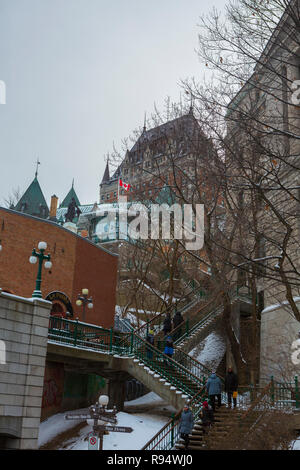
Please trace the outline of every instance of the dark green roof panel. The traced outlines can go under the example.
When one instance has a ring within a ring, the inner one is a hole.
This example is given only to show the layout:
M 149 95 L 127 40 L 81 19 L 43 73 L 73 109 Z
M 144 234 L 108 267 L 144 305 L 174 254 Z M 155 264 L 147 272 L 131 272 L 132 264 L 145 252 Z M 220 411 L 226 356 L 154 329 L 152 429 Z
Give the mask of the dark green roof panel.
M 14 209 L 14 210 L 25 213 L 31 215 L 43 218 L 47 218 L 49 215 L 49 209 L 48 207 L 36 176 L 17 204 Z

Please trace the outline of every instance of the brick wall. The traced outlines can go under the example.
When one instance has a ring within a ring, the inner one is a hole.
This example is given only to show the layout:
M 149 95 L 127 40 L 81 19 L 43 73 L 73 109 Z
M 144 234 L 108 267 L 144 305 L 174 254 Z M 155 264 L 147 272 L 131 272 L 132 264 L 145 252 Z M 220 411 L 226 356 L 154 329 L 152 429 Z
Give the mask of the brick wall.
M 46 254 L 50 253 L 52 264 L 51 270 L 42 269 L 42 294 L 44 298 L 52 291 L 62 291 L 70 298 L 73 307 L 74 315 L 82 319 L 82 307 L 76 307 L 76 299 L 82 288 L 88 288 L 93 300 L 94 308 L 86 310 L 86 322 L 108 327 L 113 326 L 118 257 L 110 253 L 54 223 L 6 209 L 0 208 L 0 242 L 3 248 L 0 254 L 0 288 L 24 297 L 31 297 L 34 289 L 37 272 L 37 264 L 33 265 L 29 263 L 29 258 L 34 247 L 37 249 L 38 241 L 45 241 L 48 246 Z

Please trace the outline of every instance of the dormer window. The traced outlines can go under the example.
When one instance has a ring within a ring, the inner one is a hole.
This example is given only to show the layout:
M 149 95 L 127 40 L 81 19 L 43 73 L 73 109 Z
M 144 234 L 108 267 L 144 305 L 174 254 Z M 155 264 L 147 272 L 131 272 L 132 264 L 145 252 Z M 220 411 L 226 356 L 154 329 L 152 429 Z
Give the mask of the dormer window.
M 23 202 L 21 206 L 21 212 L 25 212 L 27 208 L 27 203 L 25 202 Z

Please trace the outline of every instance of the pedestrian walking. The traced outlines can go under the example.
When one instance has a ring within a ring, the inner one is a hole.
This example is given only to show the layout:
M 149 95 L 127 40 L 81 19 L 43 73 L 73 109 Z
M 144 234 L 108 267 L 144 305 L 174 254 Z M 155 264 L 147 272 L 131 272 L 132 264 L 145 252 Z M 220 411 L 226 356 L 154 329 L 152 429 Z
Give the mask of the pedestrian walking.
M 181 336 L 181 328 L 179 327 L 184 321 L 184 320 L 180 311 L 176 311 L 176 312 L 173 318 L 173 326 L 174 330 L 177 329 L 177 330 L 174 334 L 174 340 L 175 340 Z
M 146 338 L 146 341 L 152 345 L 154 345 L 154 331 L 151 329 L 150 329 Z M 147 357 L 147 358 L 152 359 L 153 357 L 153 351 L 151 347 L 147 346 L 146 345 Z
M 174 352 L 173 341 L 171 336 L 168 336 L 165 343 L 164 354 L 165 354 L 170 357 L 172 357 Z
M 206 384 L 206 390 L 209 396 L 211 403 L 213 411 L 215 411 L 215 397 L 217 396 L 218 403 L 218 407 L 221 407 L 221 401 L 222 383 L 219 377 L 217 377 L 215 371 L 213 371 Z
M 237 373 L 236 375 L 233 371 L 232 366 L 229 366 L 228 371 L 225 377 L 225 392 L 227 392 L 228 408 L 231 408 L 232 402 L 232 398 L 233 400 L 233 405 L 235 409 L 237 405 L 237 398 L 238 380 Z
M 202 405 L 201 415 L 203 430 L 203 434 L 206 434 L 209 428 L 210 428 L 214 421 L 214 413 L 212 407 L 210 407 L 207 401 L 204 401 Z
M 185 445 L 185 450 L 189 449 L 188 448 L 189 442 L 189 435 L 192 431 L 194 424 L 194 418 L 188 403 L 187 402 L 184 406 L 183 411 L 182 410 L 179 426 L 179 432 L 181 437 L 184 441 Z
M 167 315 L 164 321 L 163 326 L 163 331 L 165 336 L 169 333 L 171 332 L 172 328 L 172 324 L 170 314 L 167 314 Z

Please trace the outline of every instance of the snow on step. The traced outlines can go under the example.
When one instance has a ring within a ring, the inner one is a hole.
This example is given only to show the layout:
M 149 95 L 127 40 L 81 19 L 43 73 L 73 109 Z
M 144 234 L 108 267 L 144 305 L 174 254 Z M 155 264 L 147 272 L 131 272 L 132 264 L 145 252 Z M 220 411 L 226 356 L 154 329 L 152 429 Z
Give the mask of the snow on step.
M 139 363 L 139 359 L 133 359 L 133 362 L 137 363 L 138 361 Z
M 163 385 L 168 386 L 172 385 L 171 384 L 167 382 Z
M 159 378 L 161 376 L 158 374 L 154 374 L 154 378 Z
M 176 387 L 172 386 L 171 385 L 170 390 L 176 390 Z

